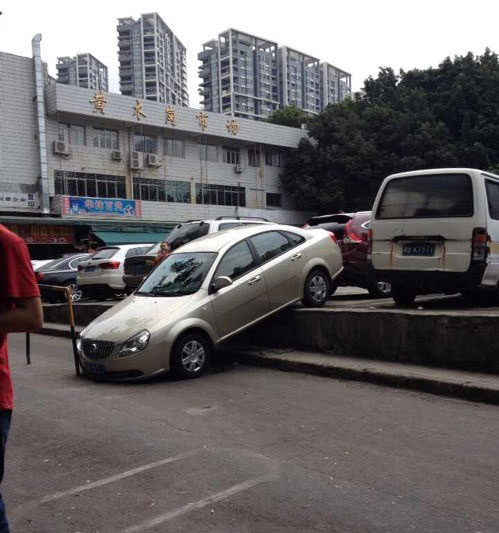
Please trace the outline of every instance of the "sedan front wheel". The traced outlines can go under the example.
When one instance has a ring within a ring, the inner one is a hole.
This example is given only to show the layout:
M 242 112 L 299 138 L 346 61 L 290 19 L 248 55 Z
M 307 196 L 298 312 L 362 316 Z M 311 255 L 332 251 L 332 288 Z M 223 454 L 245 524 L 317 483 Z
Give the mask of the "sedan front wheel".
M 210 347 L 203 335 L 196 333 L 191 333 L 182 336 L 177 340 L 173 348 L 171 356 L 171 364 L 173 372 L 179 377 L 184 378 L 194 378 L 203 374 L 206 370 L 208 366 L 211 352 Z

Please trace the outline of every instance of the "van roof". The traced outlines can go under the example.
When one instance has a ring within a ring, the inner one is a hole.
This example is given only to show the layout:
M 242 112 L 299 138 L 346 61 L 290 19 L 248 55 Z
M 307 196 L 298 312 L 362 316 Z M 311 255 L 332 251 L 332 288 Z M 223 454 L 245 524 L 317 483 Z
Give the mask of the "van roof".
M 499 176 L 496 176 L 486 171 L 477 169 L 469 168 L 435 168 L 431 169 L 425 169 L 410 171 L 399 173 L 393 174 L 388 176 L 389 179 L 394 178 L 425 175 L 436 174 L 454 174 L 459 173 L 464 174 L 488 174 L 499 178 Z

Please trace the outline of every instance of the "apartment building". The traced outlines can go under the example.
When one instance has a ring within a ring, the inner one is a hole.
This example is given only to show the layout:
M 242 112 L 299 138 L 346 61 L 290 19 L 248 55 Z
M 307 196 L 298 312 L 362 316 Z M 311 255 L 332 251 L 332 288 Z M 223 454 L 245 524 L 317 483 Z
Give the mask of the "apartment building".
M 118 51 L 120 90 L 121 94 L 174 105 L 189 106 L 187 86 L 186 49 L 180 41 L 157 13 L 142 14 L 136 21 L 132 17 L 118 19 Z
M 131 239 L 150 239 L 150 231 L 164 232 L 179 221 L 226 216 L 256 216 L 283 223 L 302 224 L 306 217 L 282 189 L 279 177 L 287 154 L 307 132 L 302 130 L 128 96 L 102 92 L 75 86 L 47 82 L 40 73 L 41 59 L 34 50 L 34 59 L 0 53 L 0 99 L 3 119 L 0 123 L 0 220 L 26 238 L 35 256 L 45 255 L 45 245 L 69 246 L 91 232 L 107 243 L 124 242 Z
M 57 82 L 59 83 L 97 90 L 108 91 L 108 67 L 101 62 L 91 54 L 86 53 L 84 54 L 79 54 L 74 57 L 64 56 L 66 57 L 59 57 L 56 65 L 57 75 Z
M 328 104 L 340 102 L 351 94 L 351 75 L 317 58 L 285 46 L 279 47 L 276 42 L 233 29 L 220 33 L 218 38 L 205 42 L 198 58 L 201 62 L 199 69 L 201 103 L 205 110 L 256 120 L 264 119 L 277 109 L 290 105 L 294 105 L 312 114 L 322 111 Z

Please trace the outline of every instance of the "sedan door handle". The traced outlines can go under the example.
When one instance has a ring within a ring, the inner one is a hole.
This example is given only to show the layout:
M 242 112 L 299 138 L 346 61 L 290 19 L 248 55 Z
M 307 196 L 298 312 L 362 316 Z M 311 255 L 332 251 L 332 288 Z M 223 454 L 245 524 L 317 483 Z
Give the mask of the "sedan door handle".
M 252 285 L 257 282 L 261 279 L 260 275 L 258 275 L 254 277 L 248 281 L 248 285 Z
M 295 261 L 301 258 L 302 256 L 301 252 L 296 254 L 291 257 L 292 262 L 293 261 Z

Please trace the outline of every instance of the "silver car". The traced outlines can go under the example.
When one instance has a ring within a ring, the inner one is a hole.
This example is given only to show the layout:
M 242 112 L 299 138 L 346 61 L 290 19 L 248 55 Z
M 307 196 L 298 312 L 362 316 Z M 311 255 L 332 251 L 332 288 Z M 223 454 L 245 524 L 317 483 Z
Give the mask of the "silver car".
M 83 372 L 90 377 L 101 377 L 111 379 L 140 379 L 172 370 L 181 377 L 195 377 L 202 374 L 208 366 L 211 353 L 216 345 L 278 311 L 300 300 L 307 306 L 315 307 L 322 306 L 328 298 L 332 282 L 343 270 L 340 250 L 328 232 L 321 230 L 305 230 L 283 225 L 265 225 L 244 227 L 216 233 L 198 239 L 179 248 L 155 268 L 135 293 L 106 312 L 84 329 L 77 341 Z

